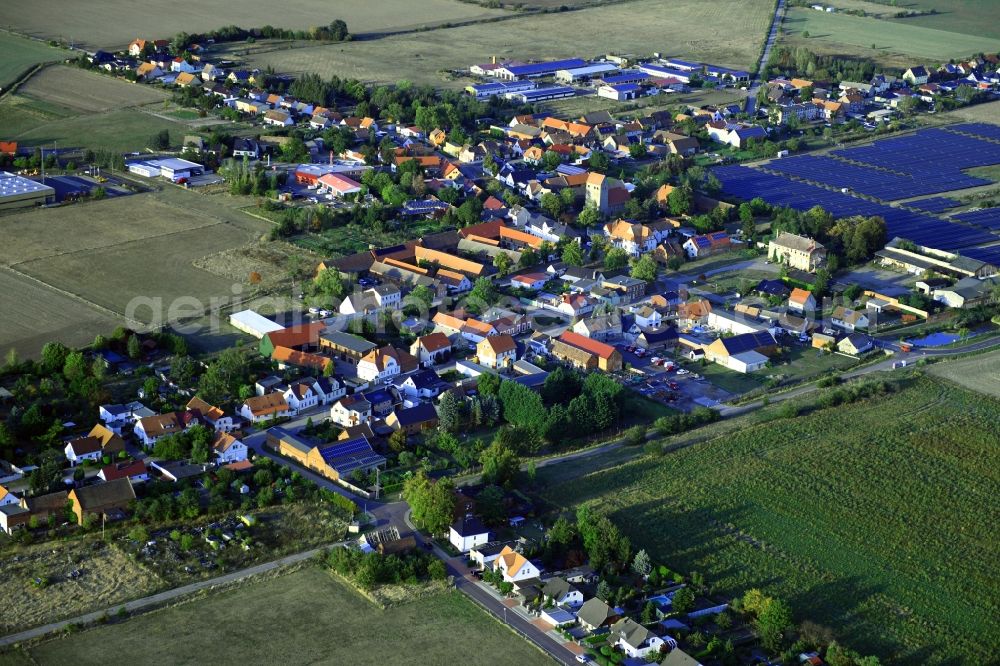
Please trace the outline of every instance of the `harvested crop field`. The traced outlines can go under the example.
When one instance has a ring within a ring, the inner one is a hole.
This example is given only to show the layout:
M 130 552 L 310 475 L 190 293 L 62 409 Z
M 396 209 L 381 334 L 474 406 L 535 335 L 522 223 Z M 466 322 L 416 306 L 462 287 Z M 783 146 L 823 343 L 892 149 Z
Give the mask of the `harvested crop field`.
M 568 13 L 529 15 L 497 23 L 486 23 L 330 45 L 303 44 L 298 48 L 267 51 L 259 49 L 248 60 L 256 67 L 273 66 L 276 71 L 295 73 L 315 72 L 325 77 L 334 75 L 390 83 L 405 79 L 418 83 L 465 85 L 444 72 L 466 70 L 472 64 L 488 61 L 491 56 L 523 60 L 597 56 L 612 52 L 647 54 L 656 51 L 726 66 L 749 67 L 756 61 L 774 6 L 766 0 L 723 0 L 709 4 L 688 0 L 670 3 L 669 7 L 657 0 L 637 0 L 633 2 L 591 7 Z M 666 21 L 675 26 L 689 26 L 684 30 L 664 29 Z M 598 25 L 616 26 L 614 30 L 594 31 Z M 523 35 L 538 35 L 544 38 L 526 39 Z
M 487 663 L 499 666 L 546 664 L 553 663 L 529 643 L 492 619 L 459 592 L 447 591 L 383 611 L 315 565 L 292 573 L 243 585 L 117 624 L 46 642 L 29 650 L 36 663 L 107 664 L 108 654 L 137 655 L 168 655 L 171 663 L 255 664 L 286 663 L 298 664 L 347 663 L 360 666 L 394 663 L 456 664 L 461 663 Z
M 86 538 L 54 546 L 50 543 L 5 550 L 0 568 L 0 606 L 6 610 L 0 614 L 0 634 L 4 635 L 31 627 L 97 610 L 154 592 L 163 585 L 156 574 L 137 565 L 114 546 L 108 545 L 96 538 Z M 50 583 L 41 589 L 33 584 L 33 579 L 48 576 Z M 75 570 L 81 573 L 76 579 L 68 575 Z
M 1000 350 L 989 353 L 971 356 L 967 358 L 937 363 L 930 367 L 931 374 L 949 380 L 969 389 L 995 397 L 1000 398 Z
M 249 272 L 241 280 L 200 269 L 194 263 L 209 255 L 244 246 L 259 239 L 270 226 L 229 206 L 236 202 L 226 195 L 209 196 L 169 187 L 162 192 L 134 195 L 47 210 L 31 211 L 0 217 L 0 231 L 8 241 L 0 251 L 0 263 L 23 275 L 0 273 L 0 283 L 28 285 L 0 297 L 6 316 L 0 327 L 0 349 L 14 344 L 25 354 L 34 354 L 48 338 L 81 345 L 117 324 L 116 317 L 130 314 L 143 323 L 154 323 L 156 315 L 167 316 L 170 305 L 180 299 L 208 307 L 212 298 L 227 299 L 249 282 Z M 162 306 L 155 314 L 146 307 L 132 312 L 127 308 L 134 298 L 162 299 Z
M 65 294 L 60 293 L 25 276 L 16 274 L 4 269 L 0 269 L 0 327 L 0 353 L 4 354 L 13 347 L 21 358 L 36 357 L 45 343 L 56 339 L 73 346 L 89 344 L 97 334 L 106 334 L 123 321 L 111 314 Z
M 122 48 L 138 36 L 168 39 L 181 31 L 192 33 L 235 24 L 248 28 L 270 25 L 291 29 L 305 29 L 343 19 L 352 33 L 407 29 L 433 23 L 502 15 L 508 13 L 456 0 L 422 0 L 418 2 L 403 0 L 384 0 L 380 2 L 368 2 L 364 0 L 338 0 L 335 4 L 318 0 L 286 0 L 276 12 L 274 4 L 265 0 L 241 0 L 237 13 L 231 0 L 184 1 L 162 6 L 150 5 L 138 12 L 132 0 L 105 0 L 99 3 L 69 2 L 62 0 L 37 0 L 29 4 L 0 3 L 0 25 L 10 25 L 25 33 L 40 37 L 71 39 L 92 48 Z
M 6 33 L 0 31 L 0 90 L 3 90 L 18 77 L 34 65 L 41 63 L 62 60 L 69 56 L 69 52 L 38 42 Z
M 18 90 L 19 94 L 44 102 L 48 102 L 84 113 L 94 113 L 159 102 L 169 97 L 162 89 L 151 86 L 130 83 L 111 77 L 68 66 L 51 66 L 43 69 L 35 74 Z

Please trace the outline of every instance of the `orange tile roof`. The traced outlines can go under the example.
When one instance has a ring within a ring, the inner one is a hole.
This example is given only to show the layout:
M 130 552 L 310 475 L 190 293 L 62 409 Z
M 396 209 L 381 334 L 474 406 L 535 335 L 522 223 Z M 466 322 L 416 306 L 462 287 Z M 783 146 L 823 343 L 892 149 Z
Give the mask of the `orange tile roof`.
M 297 325 L 279 331 L 275 331 L 267 334 L 268 339 L 275 348 L 280 347 L 286 347 L 293 348 L 318 343 L 320 333 L 324 330 L 325 326 L 322 322 L 311 322 L 304 324 Z
M 499 228 L 500 237 L 521 243 L 529 246 L 533 248 L 540 248 L 543 243 L 542 239 L 531 234 L 503 225 Z
M 800 304 L 805 304 L 812 295 L 809 291 L 796 287 L 792 291 L 789 297 L 789 301 Z
M 417 341 L 418 345 L 427 351 L 431 352 L 450 347 L 451 343 L 447 336 L 440 332 L 436 332 L 420 337 Z
M 251 413 L 255 416 L 259 416 L 268 414 L 272 414 L 288 410 L 288 406 L 282 394 L 278 393 L 270 393 L 263 396 L 253 396 L 245 400 L 244 404 L 248 407 Z
M 215 421 L 224 416 L 224 411 L 218 407 L 211 405 L 199 397 L 195 396 L 186 404 L 186 409 L 191 410 L 196 410 L 210 420 Z
M 478 344 L 488 346 L 494 355 L 516 350 L 516 344 L 514 340 L 510 335 L 504 334 L 495 336 L 488 336 Z
M 277 346 L 272 353 L 271 358 L 277 362 L 298 367 L 312 368 L 318 370 L 323 371 L 333 362 L 330 358 L 322 355 L 298 351 L 284 346 Z
M 477 276 L 481 275 L 485 270 L 484 266 L 476 262 L 460 258 L 448 253 L 419 246 L 414 247 L 415 259 L 432 262 L 449 269 Z

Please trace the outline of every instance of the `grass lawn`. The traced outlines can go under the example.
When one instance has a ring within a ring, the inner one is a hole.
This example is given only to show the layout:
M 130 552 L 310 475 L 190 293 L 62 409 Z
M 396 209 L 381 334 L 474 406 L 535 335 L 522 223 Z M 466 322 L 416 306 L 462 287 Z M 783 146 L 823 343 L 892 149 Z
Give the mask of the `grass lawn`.
M 39 63 L 62 60 L 69 57 L 70 53 L 62 49 L 51 47 L 45 44 L 6 33 L 0 31 L 0 90 L 3 90 L 19 76 L 32 66 Z
M 991 180 L 995 182 L 1000 182 L 1000 165 L 990 165 L 965 170 L 969 175 L 977 177 Z M 994 108 L 993 111 L 1000 111 L 1000 109 Z
M 665 416 L 671 416 L 681 412 L 659 402 L 652 400 L 635 391 L 629 391 L 626 395 L 626 400 L 623 410 L 623 415 L 628 425 L 641 424 L 650 424 L 658 418 Z
M 994 530 L 1000 518 L 995 499 L 1000 491 L 1000 447 L 995 432 L 1000 402 L 918 374 L 899 380 L 896 394 L 762 424 L 761 416 L 781 408 L 776 405 L 748 417 L 724 421 L 666 441 L 695 444 L 659 459 L 644 458 L 586 475 L 586 483 L 552 477 L 549 468 L 538 471 L 545 500 L 568 509 L 587 502 L 607 511 L 637 544 L 676 570 L 702 572 L 721 594 L 737 595 L 756 585 L 789 601 L 798 621 L 808 619 L 832 628 L 837 637 L 861 651 L 878 654 L 886 664 L 989 664 L 1000 647 L 998 618 L 1000 588 L 994 567 L 1000 556 Z
M 843 53 L 868 55 L 872 52 L 885 52 L 892 55 L 943 61 L 953 58 L 967 57 L 975 53 L 997 51 L 997 39 L 936 28 L 933 23 L 916 24 L 909 19 L 905 21 L 889 21 L 873 18 L 851 16 L 846 14 L 821 12 L 808 8 L 795 7 L 788 10 L 784 26 L 785 31 L 794 36 L 794 45 L 804 45 L 815 51 L 822 47 L 824 53 L 831 49 Z M 807 39 L 802 36 L 804 32 L 811 34 Z
M 171 663 L 263 664 L 268 663 L 347 663 L 354 664 L 419 663 L 432 664 L 478 663 L 519 665 L 551 663 L 538 650 L 491 618 L 458 592 L 444 592 L 383 611 L 318 567 L 311 566 L 293 573 L 212 594 L 181 605 L 138 617 L 120 625 L 102 627 L 39 645 L 29 651 L 36 663 L 106 664 L 110 655 L 168 655 Z
M 851 368 L 859 363 L 858 359 L 834 353 L 828 353 L 806 346 L 796 344 L 790 348 L 786 359 L 775 362 L 772 367 L 759 371 L 764 377 L 781 376 L 787 384 L 820 376 L 834 370 L 841 371 Z
M 685 362 L 682 365 L 693 372 L 701 375 L 714 385 L 733 395 L 739 395 L 756 389 L 764 385 L 766 378 L 764 374 L 766 370 L 745 374 L 736 372 L 716 363 L 708 363 L 703 366 L 698 363 Z

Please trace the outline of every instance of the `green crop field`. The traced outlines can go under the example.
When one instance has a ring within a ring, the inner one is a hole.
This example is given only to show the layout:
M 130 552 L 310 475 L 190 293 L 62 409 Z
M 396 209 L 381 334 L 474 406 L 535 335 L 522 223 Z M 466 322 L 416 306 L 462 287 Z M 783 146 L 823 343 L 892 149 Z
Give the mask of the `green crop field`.
M 168 661 L 172 663 L 255 664 L 267 663 L 380 665 L 390 663 L 527 665 L 552 663 L 540 651 L 489 617 L 458 592 L 444 592 L 383 611 L 318 567 L 309 567 L 290 574 L 241 586 L 130 620 L 123 624 L 99 628 L 32 647 L 29 656 L 39 663 L 107 664 L 108 655 L 131 655 L 132 660 Z
M 600 471 L 560 476 L 557 466 L 538 469 L 546 500 L 568 509 L 588 502 L 607 510 L 636 543 L 673 568 L 684 572 L 699 571 L 723 594 L 737 595 L 756 585 L 789 600 L 799 620 L 809 619 L 830 627 L 841 640 L 897 664 L 989 664 L 1000 647 L 1000 585 L 994 571 L 1000 552 L 994 529 L 1000 520 L 996 498 L 1000 492 L 1000 443 L 995 434 L 1000 402 L 920 375 L 905 379 L 897 393 L 844 406 L 814 411 L 798 418 L 765 422 L 760 413 L 719 423 L 673 440 L 694 444 L 657 460 L 645 458 Z
M 934 22 L 915 24 L 911 20 L 893 21 L 835 13 L 820 12 L 809 8 L 790 8 L 783 25 L 788 42 L 796 46 L 804 46 L 819 53 L 861 55 L 895 63 L 922 63 L 933 64 L 953 58 L 963 58 L 981 52 L 996 52 L 1000 47 L 998 39 L 938 28 Z M 803 37 L 804 32 L 810 33 L 808 38 Z
M 137 37 L 148 39 L 169 38 L 182 31 L 193 33 L 235 24 L 248 28 L 270 25 L 291 29 L 306 29 L 340 19 L 346 21 L 351 32 L 357 34 L 379 31 L 408 29 L 434 23 L 495 16 L 509 13 L 455 0 L 422 0 L 418 2 L 403 0 L 385 0 L 375 3 L 364 0 L 338 0 L 335 4 L 318 0 L 288 0 L 278 9 L 268 0 L 241 0 L 238 13 L 230 0 L 207 0 L 168 7 L 148 6 L 139 11 L 131 0 L 104 0 L 99 3 L 66 2 L 62 0 L 37 0 L 31 3 L 18 5 L 0 3 L 0 25 L 10 25 L 23 32 L 49 39 L 61 39 L 94 48 L 121 48 Z
M 20 75 L 25 72 L 32 66 L 39 63 L 56 61 L 65 59 L 70 54 L 66 51 L 45 44 L 6 33 L 0 31 L 0 91 L 2 91 Z
M 682 0 L 665 5 L 657 0 L 637 0 L 630 2 L 596 6 L 557 15 L 549 14 L 530 15 L 494 23 L 484 23 L 331 45 L 301 44 L 297 48 L 257 49 L 248 60 L 252 65 L 289 73 L 315 72 L 325 77 L 333 75 L 390 83 L 404 79 L 423 84 L 465 86 L 465 79 L 457 80 L 448 73 L 494 57 L 524 60 L 599 56 L 613 51 L 648 55 L 655 51 L 727 66 L 748 67 L 755 63 L 774 9 L 769 0 L 722 0 L 708 4 L 691 0 Z M 614 30 L 595 30 L 595 26 L 614 26 Z
M 1000 41 L 1000 21 L 996 20 L 996 0 L 908 0 L 903 8 L 907 10 L 936 10 L 936 14 L 894 20 L 905 24 L 991 38 L 995 41 L 994 50 L 1000 49 L 1000 45 L 996 45 L 996 41 Z

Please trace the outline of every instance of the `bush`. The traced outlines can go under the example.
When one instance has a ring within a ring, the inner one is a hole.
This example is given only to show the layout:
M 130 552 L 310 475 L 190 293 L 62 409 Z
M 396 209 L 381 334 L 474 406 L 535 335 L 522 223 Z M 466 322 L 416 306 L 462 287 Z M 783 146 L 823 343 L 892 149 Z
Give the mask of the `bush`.
M 624 443 L 628 446 L 637 446 L 646 441 L 646 427 L 642 425 L 637 425 L 628 429 L 625 434 Z
M 663 446 L 661 442 L 655 441 L 650 441 L 644 446 L 644 450 L 646 454 L 652 457 L 659 457 L 664 455 L 665 451 Z

